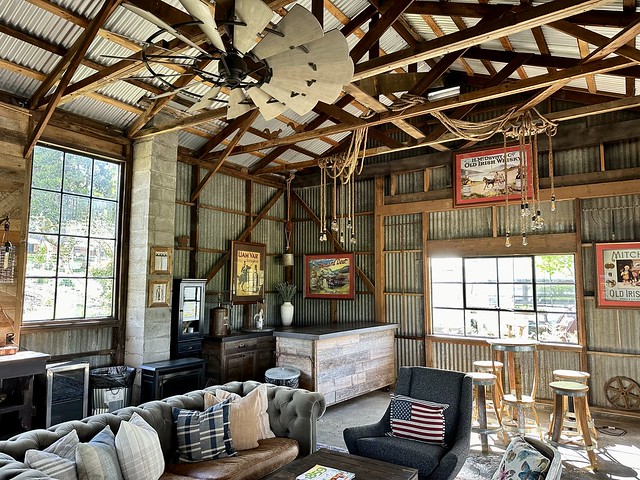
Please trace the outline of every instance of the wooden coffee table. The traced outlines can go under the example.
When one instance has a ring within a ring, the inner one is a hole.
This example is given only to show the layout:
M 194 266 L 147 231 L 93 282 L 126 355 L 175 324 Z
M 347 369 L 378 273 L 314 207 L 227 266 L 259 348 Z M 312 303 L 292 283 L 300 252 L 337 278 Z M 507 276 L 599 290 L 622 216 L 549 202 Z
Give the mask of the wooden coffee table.
M 321 449 L 310 455 L 297 459 L 265 478 L 272 480 L 293 480 L 301 474 L 318 464 L 355 473 L 355 479 L 380 480 L 418 480 L 418 470 L 381 461 L 326 449 Z

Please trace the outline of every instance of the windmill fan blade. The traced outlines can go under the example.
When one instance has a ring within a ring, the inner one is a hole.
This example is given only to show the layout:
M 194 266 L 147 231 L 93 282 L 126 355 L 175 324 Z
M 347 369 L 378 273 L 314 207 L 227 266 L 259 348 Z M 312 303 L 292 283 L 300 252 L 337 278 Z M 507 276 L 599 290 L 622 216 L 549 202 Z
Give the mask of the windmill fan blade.
M 293 50 L 275 55 L 266 60 L 272 71 L 272 76 L 268 84 L 278 87 L 292 89 L 328 103 L 333 103 L 342 91 L 342 86 L 350 82 L 353 76 L 354 66 L 349 54 L 348 45 L 344 36 L 338 30 L 332 30 L 323 37 Z
M 264 3 L 260 0 L 236 0 L 235 7 L 235 14 L 238 19 L 246 24 L 246 26 L 234 25 L 233 44 L 235 49 L 244 54 L 250 50 L 256 45 L 259 35 L 269 23 L 273 16 L 273 11 Z
M 183 35 L 177 30 L 154 15 L 142 9 L 128 3 L 124 3 L 123 6 L 143 18 L 154 24 L 160 28 L 166 31 L 183 42 L 203 53 L 208 55 L 208 52 L 185 36 Z
M 248 95 L 259 109 L 262 115 L 265 120 L 271 120 L 284 112 L 287 107 L 259 88 L 255 87 L 247 90 Z
M 220 34 L 217 28 L 214 15 L 215 11 L 215 3 L 208 2 L 207 0 L 179 0 L 192 17 L 201 22 L 200 27 L 214 47 L 220 51 L 225 52 L 226 50 Z
M 283 37 L 272 33 L 268 33 L 261 42 L 260 41 L 252 51 L 259 59 L 264 59 L 320 38 L 323 36 L 323 30 L 313 14 L 300 5 L 296 4 L 280 21 L 276 27 L 276 30 L 283 34 Z
M 194 111 L 202 109 L 206 107 L 210 107 L 214 101 L 220 91 L 221 87 L 217 86 L 214 86 L 204 95 L 196 102 L 190 107 L 185 111 L 189 113 Z
M 236 118 L 249 111 L 254 107 L 248 102 L 246 97 L 244 93 L 241 88 L 232 89 L 229 95 L 229 105 L 227 113 L 227 119 L 232 119 Z
M 289 88 L 282 88 L 269 84 L 264 84 L 259 88 L 285 105 L 299 115 L 304 115 L 310 112 L 317 103 L 317 100 L 309 97 L 305 94 L 293 91 Z

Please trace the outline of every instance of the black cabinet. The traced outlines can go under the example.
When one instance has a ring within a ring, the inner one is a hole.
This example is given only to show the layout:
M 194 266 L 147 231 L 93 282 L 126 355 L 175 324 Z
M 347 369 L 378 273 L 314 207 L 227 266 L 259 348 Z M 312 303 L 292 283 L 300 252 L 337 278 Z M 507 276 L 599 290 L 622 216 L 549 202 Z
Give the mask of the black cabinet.
M 169 360 L 144 364 L 140 366 L 141 372 L 141 401 L 144 402 L 162 399 L 170 396 L 182 394 L 195 390 L 203 388 L 204 383 L 205 365 L 204 360 L 196 358 L 183 358 L 175 360 Z
M 205 297 L 206 279 L 175 279 L 173 287 L 172 316 L 172 329 L 171 358 L 197 357 L 201 355 L 205 316 Z

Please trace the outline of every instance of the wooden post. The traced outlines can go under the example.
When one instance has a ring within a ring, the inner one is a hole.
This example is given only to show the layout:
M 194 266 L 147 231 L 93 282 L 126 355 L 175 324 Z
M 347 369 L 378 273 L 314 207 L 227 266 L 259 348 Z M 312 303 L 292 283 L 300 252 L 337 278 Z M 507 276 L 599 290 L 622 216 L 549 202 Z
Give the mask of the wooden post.
M 375 277 L 374 304 L 375 318 L 376 322 L 385 322 L 384 291 L 385 291 L 384 246 L 384 216 L 380 214 L 379 209 L 384 203 L 384 177 L 376 177 L 375 183 L 374 220 L 374 234 L 375 238 L 374 243 L 374 265 Z

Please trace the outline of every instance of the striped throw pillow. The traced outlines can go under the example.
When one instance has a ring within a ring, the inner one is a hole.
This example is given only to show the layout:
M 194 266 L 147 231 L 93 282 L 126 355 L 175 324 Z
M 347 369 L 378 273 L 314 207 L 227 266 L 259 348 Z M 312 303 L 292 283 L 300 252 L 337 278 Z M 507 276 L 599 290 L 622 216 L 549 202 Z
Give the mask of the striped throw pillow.
M 124 480 L 158 480 L 163 473 L 165 464 L 161 445 L 156 430 L 145 421 L 138 413 L 134 412 L 129 421 L 121 422 L 115 441 L 116 449 Z
M 173 408 L 173 415 L 177 433 L 179 462 L 197 462 L 236 455 L 230 432 L 230 404 L 228 400 L 206 409 L 204 412 Z
M 117 455 L 115 444 L 115 436 L 108 425 L 103 430 L 93 437 L 91 441 L 87 443 L 79 443 L 76 448 L 76 466 L 79 480 L 123 480 L 122 474 Z
M 72 430 L 67 434 L 59 439 L 42 451 L 31 449 L 25 453 L 25 464 L 31 468 L 38 470 L 58 480 L 77 480 L 75 457 L 76 446 L 80 442 L 76 430 Z
M 390 435 L 397 437 L 415 440 L 430 443 L 444 444 L 445 424 L 444 411 L 450 405 L 431 402 L 394 394 L 391 399 L 390 419 L 392 431 Z

